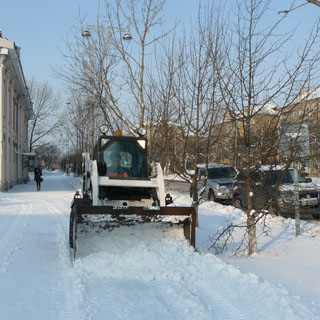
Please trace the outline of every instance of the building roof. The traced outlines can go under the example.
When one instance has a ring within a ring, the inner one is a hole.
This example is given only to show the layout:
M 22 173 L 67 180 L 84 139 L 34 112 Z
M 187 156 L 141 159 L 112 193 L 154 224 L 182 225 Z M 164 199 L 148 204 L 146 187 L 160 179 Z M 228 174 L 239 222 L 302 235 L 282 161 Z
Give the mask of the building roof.
M 270 115 L 276 115 L 277 113 L 276 108 L 277 107 L 271 104 L 267 103 L 265 104 L 263 104 L 255 105 L 253 109 L 254 113 L 256 110 L 257 114 Z
M 304 89 L 299 92 L 299 96 L 290 103 L 286 105 L 288 105 L 297 104 L 303 102 L 309 101 L 320 98 L 320 87 L 316 87 L 318 88 L 311 90 Z

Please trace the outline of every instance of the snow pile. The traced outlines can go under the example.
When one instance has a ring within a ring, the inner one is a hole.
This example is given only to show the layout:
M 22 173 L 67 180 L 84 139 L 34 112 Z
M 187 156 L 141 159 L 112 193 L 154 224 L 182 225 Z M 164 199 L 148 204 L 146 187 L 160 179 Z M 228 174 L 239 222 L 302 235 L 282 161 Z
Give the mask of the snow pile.
M 312 310 L 315 314 L 320 312 L 320 279 L 316 274 L 320 267 L 320 255 L 316 253 L 319 252 L 320 240 L 320 221 L 312 220 L 301 220 L 301 236 L 295 237 L 295 220 L 278 217 L 268 216 L 266 220 L 267 229 L 262 229 L 262 224 L 258 225 L 257 231 L 259 252 L 251 257 L 241 256 L 238 257 L 233 255 L 233 250 L 237 248 L 242 235 L 242 233 L 239 229 L 235 231 L 232 242 L 228 245 L 228 251 L 221 258 L 228 263 L 230 263 L 243 272 L 248 273 L 255 273 L 261 280 L 265 280 L 272 283 L 273 286 L 287 289 L 291 296 L 298 297 L 307 305 L 309 310 Z M 220 204 L 205 202 L 200 207 L 200 226 L 198 230 L 198 236 L 197 243 L 201 252 L 206 252 L 212 243 L 209 235 L 213 235 L 222 225 L 227 225 L 227 222 L 233 222 L 234 224 L 245 223 L 246 219 L 245 215 L 242 211 L 231 206 L 224 206 Z
M 80 241 L 81 252 L 73 267 L 80 278 L 91 277 L 97 278 L 104 282 L 116 281 L 120 279 L 129 283 L 136 282 L 154 282 L 164 290 L 168 289 L 171 299 L 182 306 L 189 306 L 184 314 L 171 314 L 171 319 L 209 319 L 210 312 L 214 315 L 215 311 L 220 312 L 225 311 L 239 319 L 257 319 L 263 317 L 269 319 L 316 319 L 313 313 L 301 302 L 299 298 L 290 296 L 285 288 L 274 288 L 269 282 L 260 279 L 254 274 L 243 274 L 237 269 L 211 254 L 203 254 L 195 253 L 182 237 L 182 233 L 176 231 L 163 233 L 160 228 L 155 234 L 153 226 L 145 226 L 125 227 L 115 230 L 110 234 L 85 235 Z M 210 306 L 196 301 L 204 295 L 203 291 L 212 304 L 213 310 L 210 311 Z M 173 284 L 180 287 L 179 292 L 170 288 Z M 220 310 L 215 310 L 215 303 L 219 305 Z M 217 298 L 219 302 L 213 300 Z

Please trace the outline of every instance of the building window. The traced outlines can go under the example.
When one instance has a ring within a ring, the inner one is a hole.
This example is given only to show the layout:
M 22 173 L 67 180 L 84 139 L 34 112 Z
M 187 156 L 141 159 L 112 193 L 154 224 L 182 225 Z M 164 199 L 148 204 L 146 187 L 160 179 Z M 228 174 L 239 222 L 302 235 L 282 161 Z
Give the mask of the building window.
M 309 115 L 312 109 L 311 109 L 310 105 L 307 105 L 305 109 L 307 115 L 308 114 Z

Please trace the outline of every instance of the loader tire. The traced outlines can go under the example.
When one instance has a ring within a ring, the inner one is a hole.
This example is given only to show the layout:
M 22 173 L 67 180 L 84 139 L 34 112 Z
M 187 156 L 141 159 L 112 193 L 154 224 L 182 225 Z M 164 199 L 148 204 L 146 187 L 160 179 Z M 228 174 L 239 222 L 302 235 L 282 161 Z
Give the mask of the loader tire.
M 71 248 L 74 248 L 74 242 L 73 244 L 74 235 L 75 229 L 74 231 L 74 227 L 75 211 L 74 213 L 75 207 L 72 207 L 71 214 L 70 212 L 69 225 L 69 244 Z
M 72 249 L 73 247 L 73 229 L 72 220 L 72 216 L 70 213 L 69 230 L 69 244 Z

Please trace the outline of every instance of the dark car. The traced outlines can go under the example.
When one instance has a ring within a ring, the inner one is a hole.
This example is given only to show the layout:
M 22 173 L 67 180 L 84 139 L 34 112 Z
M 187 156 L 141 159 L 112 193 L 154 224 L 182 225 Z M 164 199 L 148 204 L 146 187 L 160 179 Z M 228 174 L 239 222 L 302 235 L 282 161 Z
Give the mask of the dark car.
M 286 216 L 295 216 L 295 199 L 296 191 L 294 181 L 294 169 L 290 168 L 286 170 L 278 167 L 265 166 L 258 169 L 253 169 L 250 173 L 250 179 L 251 183 L 249 196 L 252 196 L 253 206 L 254 209 L 268 209 L 271 214 Z M 311 178 L 306 178 L 297 171 L 297 190 L 299 198 L 299 206 L 301 216 L 312 216 L 315 218 L 320 218 L 320 191 L 317 185 L 313 183 Z M 240 171 L 235 180 L 233 186 L 233 206 L 240 208 L 247 208 L 248 204 L 247 193 L 245 187 L 245 173 Z

